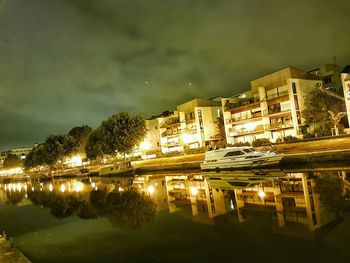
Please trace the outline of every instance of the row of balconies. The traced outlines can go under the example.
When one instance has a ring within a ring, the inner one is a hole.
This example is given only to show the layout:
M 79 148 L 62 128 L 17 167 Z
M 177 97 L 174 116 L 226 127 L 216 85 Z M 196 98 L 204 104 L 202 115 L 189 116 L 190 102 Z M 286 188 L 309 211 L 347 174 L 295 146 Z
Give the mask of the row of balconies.
M 258 118 L 265 116 L 267 116 L 279 113 L 285 113 L 290 112 L 290 109 L 286 110 L 281 110 L 280 108 L 277 108 L 273 109 L 264 110 L 261 112 L 253 113 L 249 115 L 243 115 L 240 117 L 232 117 L 232 119 L 228 121 L 228 123 L 232 123 L 239 122 L 244 120 L 248 120 Z
M 294 127 L 292 122 L 288 122 L 288 123 L 279 124 L 279 123 L 267 125 L 259 125 L 254 128 L 255 129 L 249 130 L 245 128 L 239 129 L 235 129 L 235 128 L 232 130 L 233 136 L 241 135 L 246 134 L 252 134 L 267 131 L 282 129 L 286 129 Z

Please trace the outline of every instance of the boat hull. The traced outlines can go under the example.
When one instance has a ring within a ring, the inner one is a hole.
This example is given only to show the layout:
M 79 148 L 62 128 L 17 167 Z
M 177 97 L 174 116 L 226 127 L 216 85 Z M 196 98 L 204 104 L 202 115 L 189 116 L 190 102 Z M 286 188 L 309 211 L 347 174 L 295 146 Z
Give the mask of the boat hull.
M 280 162 L 283 157 L 283 154 L 276 154 L 278 155 L 273 155 L 265 157 L 261 157 L 248 159 L 228 160 L 226 160 L 215 162 L 205 162 L 201 164 L 201 169 L 205 171 L 216 170 L 214 171 L 223 170 L 231 170 L 248 169 L 266 167 L 274 167 L 278 166 Z
M 105 168 L 100 170 L 99 175 L 101 177 L 121 176 L 129 176 L 133 175 L 134 170 L 133 166 L 132 168 L 124 169 L 115 169 Z

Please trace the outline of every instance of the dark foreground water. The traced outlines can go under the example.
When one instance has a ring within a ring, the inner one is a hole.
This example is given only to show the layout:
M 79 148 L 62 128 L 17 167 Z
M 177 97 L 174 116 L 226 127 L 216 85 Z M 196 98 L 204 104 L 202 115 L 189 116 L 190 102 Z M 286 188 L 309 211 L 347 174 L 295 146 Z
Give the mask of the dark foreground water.
M 175 174 L 139 176 L 134 178 L 83 178 L 68 180 L 57 180 L 46 182 L 25 182 L 0 185 L 0 231 L 6 231 L 7 236 L 32 262 L 237 262 L 350 262 L 350 233 L 349 198 L 350 186 L 348 173 L 344 171 L 321 171 L 285 173 L 277 170 L 266 171 L 202 174 Z

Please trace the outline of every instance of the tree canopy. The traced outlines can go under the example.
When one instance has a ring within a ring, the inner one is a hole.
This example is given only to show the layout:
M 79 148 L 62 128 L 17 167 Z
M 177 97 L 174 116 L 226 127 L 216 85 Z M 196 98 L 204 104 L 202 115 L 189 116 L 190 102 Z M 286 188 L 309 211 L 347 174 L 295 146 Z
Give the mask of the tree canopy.
M 144 138 L 147 132 L 146 125 L 144 119 L 140 116 L 133 116 L 126 113 L 121 113 L 111 116 L 108 120 L 103 121 L 100 127 L 101 137 L 103 146 L 102 148 L 105 154 L 114 154 L 116 151 L 121 154 L 127 154 L 131 152 L 135 146 L 139 144 Z
M 329 95 L 329 93 L 325 91 L 323 87 L 315 85 L 312 89 L 305 93 L 305 101 L 304 99 L 305 110 L 301 111 L 307 125 L 312 125 L 315 127 L 317 127 L 315 132 L 322 136 L 323 135 L 331 135 L 332 124 L 330 120 L 329 110 L 336 114 L 343 111 L 345 106 L 340 100 L 341 99 Z

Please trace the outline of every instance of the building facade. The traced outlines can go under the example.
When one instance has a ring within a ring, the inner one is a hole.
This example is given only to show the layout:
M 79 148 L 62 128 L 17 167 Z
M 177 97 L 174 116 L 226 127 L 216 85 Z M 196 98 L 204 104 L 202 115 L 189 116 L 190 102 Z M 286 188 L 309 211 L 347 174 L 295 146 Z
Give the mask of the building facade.
M 281 140 L 287 136 L 302 137 L 302 134 L 306 133 L 306 129 L 301 113 L 304 109 L 304 101 L 305 93 L 316 85 L 322 85 L 322 79 L 314 75 L 292 67 L 287 68 L 259 78 L 251 82 L 251 90 L 233 97 L 227 98 L 222 98 L 222 105 L 227 141 L 228 144 L 233 144 L 241 142 L 251 142 L 257 139 L 266 138 L 272 141 Z
M 159 120 L 160 134 L 160 140 L 161 150 L 163 153 L 167 153 L 177 151 L 181 152 L 187 149 L 194 149 L 216 144 L 223 139 L 220 135 L 220 120 L 222 120 L 221 101 L 199 99 L 195 99 L 178 106 L 176 111 L 169 115 Z

